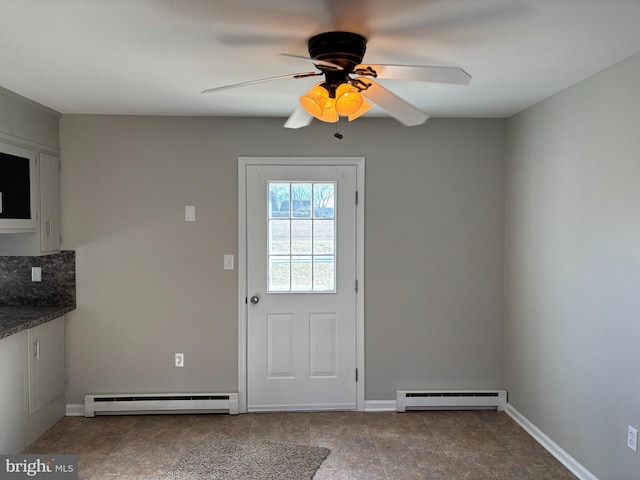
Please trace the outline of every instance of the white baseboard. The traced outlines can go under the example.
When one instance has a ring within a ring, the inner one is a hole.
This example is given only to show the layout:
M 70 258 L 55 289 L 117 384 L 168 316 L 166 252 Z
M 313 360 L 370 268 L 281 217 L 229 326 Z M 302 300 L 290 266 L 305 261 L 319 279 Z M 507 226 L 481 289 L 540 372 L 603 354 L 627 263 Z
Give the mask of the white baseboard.
M 395 411 L 396 411 L 396 400 L 365 400 L 365 406 L 364 411 L 367 412 Z
M 507 403 L 505 412 L 519 425 L 569 470 L 581 480 L 598 480 L 598 478 L 590 472 L 565 451 L 511 405 Z
M 85 408 L 84 404 L 67 404 L 66 407 L 66 416 L 85 416 Z

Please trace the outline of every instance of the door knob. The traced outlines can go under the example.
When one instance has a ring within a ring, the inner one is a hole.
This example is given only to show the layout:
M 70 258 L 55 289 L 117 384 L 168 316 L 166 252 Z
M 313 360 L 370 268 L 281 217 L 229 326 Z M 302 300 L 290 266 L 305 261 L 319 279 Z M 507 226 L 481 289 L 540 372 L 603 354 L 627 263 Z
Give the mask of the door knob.
M 256 304 L 258 304 L 260 300 L 260 296 L 259 295 L 255 295 L 250 298 L 250 302 L 255 305 Z

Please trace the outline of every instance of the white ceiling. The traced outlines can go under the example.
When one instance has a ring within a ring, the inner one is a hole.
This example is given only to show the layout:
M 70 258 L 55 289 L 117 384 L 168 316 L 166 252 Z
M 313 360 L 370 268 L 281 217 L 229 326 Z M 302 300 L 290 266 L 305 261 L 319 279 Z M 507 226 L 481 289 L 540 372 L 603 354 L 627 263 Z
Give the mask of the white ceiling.
M 280 56 L 282 52 L 307 56 L 306 41 L 313 34 L 331 30 L 348 30 L 363 34 L 369 38 L 365 63 L 415 64 L 462 67 L 474 77 L 469 87 L 391 80 L 379 82 L 432 117 L 507 117 L 640 51 L 640 0 L 4 0 L 0 0 L 0 86 L 64 113 L 242 116 L 287 116 L 296 108 L 298 97 L 320 78 L 279 80 L 201 96 L 204 88 L 311 70 L 313 65 L 301 60 Z M 374 109 L 369 115 L 382 114 Z

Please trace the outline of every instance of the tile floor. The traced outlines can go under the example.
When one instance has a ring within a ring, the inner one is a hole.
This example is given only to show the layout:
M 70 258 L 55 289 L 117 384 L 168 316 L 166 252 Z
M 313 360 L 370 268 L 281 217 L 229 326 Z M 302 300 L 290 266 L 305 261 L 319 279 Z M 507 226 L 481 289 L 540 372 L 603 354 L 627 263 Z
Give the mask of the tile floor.
M 85 417 L 65 417 L 23 453 L 79 453 L 79 479 L 157 479 L 209 433 L 218 432 L 236 436 L 330 447 L 332 452 L 317 472 L 315 479 L 360 480 L 552 480 L 577 479 L 505 414 L 492 411 L 418 411 L 405 413 L 385 412 L 377 413 L 347 412 L 277 413 L 247 414 L 235 416 L 219 415 L 176 415 Z

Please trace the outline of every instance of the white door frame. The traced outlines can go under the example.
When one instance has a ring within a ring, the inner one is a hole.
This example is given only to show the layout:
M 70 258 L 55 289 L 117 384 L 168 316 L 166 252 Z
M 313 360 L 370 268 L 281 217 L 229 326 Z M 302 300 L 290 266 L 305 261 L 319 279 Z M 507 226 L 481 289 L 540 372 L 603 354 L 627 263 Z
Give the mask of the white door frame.
M 247 298 L 247 231 L 246 170 L 248 165 L 299 165 L 304 166 L 323 165 L 351 165 L 356 166 L 356 189 L 358 193 L 358 204 L 356 214 L 357 227 L 356 238 L 356 277 L 358 281 L 358 292 L 356 296 L 356 367 L 358 371 L 358 381 L 356 385 L 356 405 L 358 410 L 364 411 L 365 404 L 364 321 L 364 223 L 365 157 L 238 157 L 238 321 L 238 400 L 239 412 L 243 413 L 247 412 Z

